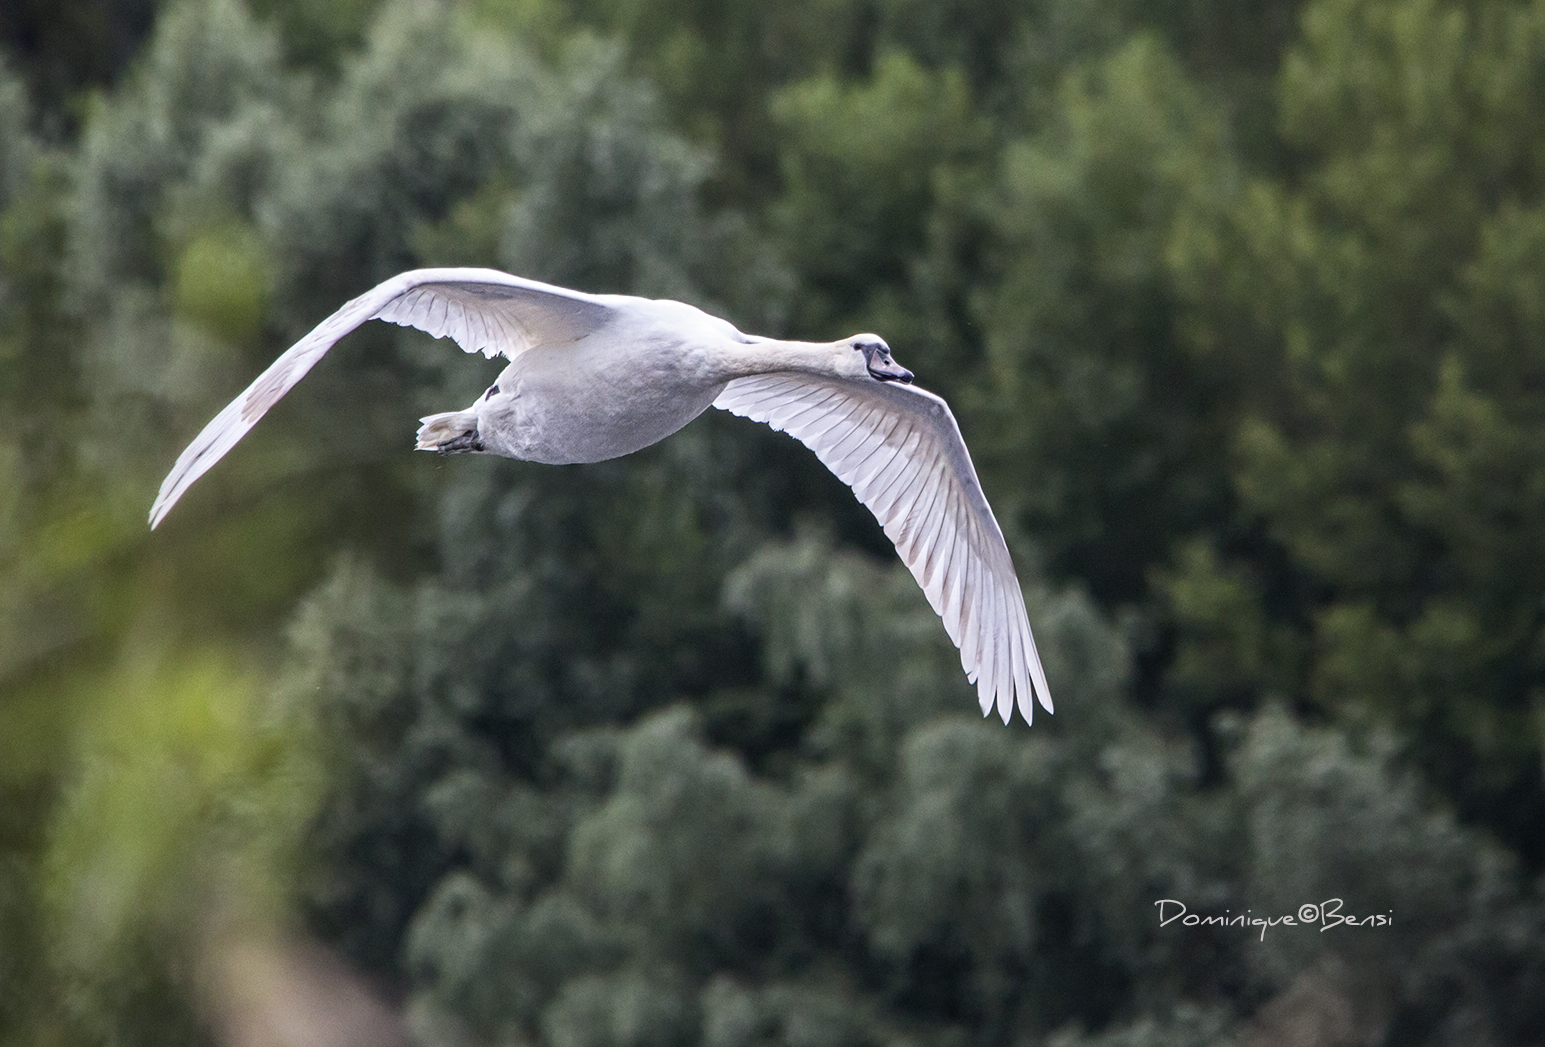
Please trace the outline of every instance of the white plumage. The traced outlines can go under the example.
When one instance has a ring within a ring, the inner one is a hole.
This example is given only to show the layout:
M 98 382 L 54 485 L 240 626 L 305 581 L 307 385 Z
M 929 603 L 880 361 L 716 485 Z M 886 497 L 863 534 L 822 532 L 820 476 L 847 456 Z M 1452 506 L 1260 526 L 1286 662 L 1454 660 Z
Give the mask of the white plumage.
M 417 439 L 419 449 L 489 453 L 547 463 L 595 462 L 630 453 L 672 434 L 711 405 L 783 430 L 810 447 L 877 517 L 960 651 L 963 668 L 977 686 L 981 709 L 1009 721 L 1016 705 L 1029 723 L 1037 700 L 1050 712 L 1052 702 L 1009 553 L 952 414 L 942 398 L 910 385 L 912 374 L 895 364 L 884 341 L 868 333 L 826 344 L 749 337 L 727 322 L 679 302 L 580 293 L 486 269 L 426 269 L 400 274 L 349 302 L 288 350 L 210 422 L 175 462 L 150 513 L 151 527 L 344 335 L 370 319 L 382 319 L 453 339 L 465 350 L 510 360 L 496 384 L 466 410 L 425 417 Z

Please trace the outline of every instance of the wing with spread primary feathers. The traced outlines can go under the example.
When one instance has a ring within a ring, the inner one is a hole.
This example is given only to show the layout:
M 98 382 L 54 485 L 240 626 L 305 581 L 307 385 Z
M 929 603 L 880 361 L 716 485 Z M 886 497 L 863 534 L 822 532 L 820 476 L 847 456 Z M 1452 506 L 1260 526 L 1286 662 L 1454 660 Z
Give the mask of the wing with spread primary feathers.
M 986 500 L 953 415 L 942 398 L 912 386 L 863 379 L 844 380 L 784 372 L 733 380 L 713 405 L 785 431 L 811 448 L 877 518 L 960 650 L 963 668 L 977 687 L 983 715 L 995 709 L 1007 724 L 1017 701 L 1022 717 L 1031 722 L 1036 699 L 1050 713 L 1053 704 L 1028 621 L 1023 596 L 1002 533 Z
M 531 347 L 577 341 L 607 323 L 613 311 L 605 299 L 490 270 L 449 268 L 415 270 L 395 276 L 344 305 L 283 354 L 205 427 L 178 459 L 163 483 L 150 514 L 150 525 L 155 528 L 185 491 L 224 455 L 343 337 L 370 319 L 380 319 L 423 330 L 435 336 L 453 338 L 465 351 L 512 358 Z

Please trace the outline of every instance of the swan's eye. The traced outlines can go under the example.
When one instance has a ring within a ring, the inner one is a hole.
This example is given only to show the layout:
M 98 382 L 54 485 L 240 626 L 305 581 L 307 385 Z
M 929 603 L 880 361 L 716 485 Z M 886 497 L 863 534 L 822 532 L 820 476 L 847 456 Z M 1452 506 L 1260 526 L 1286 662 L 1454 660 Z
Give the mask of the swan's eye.
M 491 397 L 500 393 L 499 385 L 495 384 L 485 392 L 483 399 L 486 400 L 491 398 Z

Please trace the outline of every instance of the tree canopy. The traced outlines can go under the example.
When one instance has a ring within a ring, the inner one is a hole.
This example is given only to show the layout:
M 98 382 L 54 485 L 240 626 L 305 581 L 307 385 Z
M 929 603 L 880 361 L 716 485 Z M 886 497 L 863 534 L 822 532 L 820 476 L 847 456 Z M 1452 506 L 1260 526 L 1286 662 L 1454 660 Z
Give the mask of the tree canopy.
M 951 0 L 452 0 L 73 1 L 0 14 L 0 654 L 0 1043 L 191 1043 L 230 1039 L 230 980 L 246 943 L 306 940 L 373 985 L 415 1041 L 433 1045 L 1123 1045 L 1539 1042 L 1545 1026 L 1545 1 L 1533 0 L 1275 0 L 1271 3 Z M 585 467 L 410 455 L 413 418 L 472 399 L 494 367 L 415 332 L 375 325 L 349 337 L 151 537 L 143 516 L 176 451 L 252 375 L 338 304 L 397 270 L 482 264 L 581 289 L 685 299 L 762 334 L 830 338 L 871 329 L 954 408 L 1017 560 L 1059 714 L 1029 730 L 982 721 L 945 632 L 866 510 L 793 440 L 722 414 L 627 459 Z M 1271 925 L 1165 922 L 1175 907 Z

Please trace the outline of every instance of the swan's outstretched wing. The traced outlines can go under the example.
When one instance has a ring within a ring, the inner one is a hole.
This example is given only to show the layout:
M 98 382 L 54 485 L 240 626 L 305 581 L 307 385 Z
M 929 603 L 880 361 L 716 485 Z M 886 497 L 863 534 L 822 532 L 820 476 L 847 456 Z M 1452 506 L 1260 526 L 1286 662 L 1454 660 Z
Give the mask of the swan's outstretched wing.
M 512 357 L 532 347 L 576 341 L 605 324 L 613 311 L 608 300 L 487 269 L 446 268 L 414 270 L 395 276 L 344 305 L 283 354 L 205 427 L 178 459 L 163 483 L 149 516 L 154 528 L 184 492 L 225 454 L 326 354 L 339 339 L 370 319 L 381 319 L 454 339 L 465 351 Z
M 1050 713 L 1053 705 L 1027 618 L 1023 596 L 1002 533 L 986 500 L 953 415 L 942 398 L 911 386 L 867 380 L 838 380 L 785 372 L 733 380 L 713 405 L 790 433 L 811 448 L 876 516 L 960 650 L 963 668 L 977 687 L 984 716 L 995 707 L 1006 724 L 1017 700 L 1022 717 L 1031 722 L 1036 698 Z

